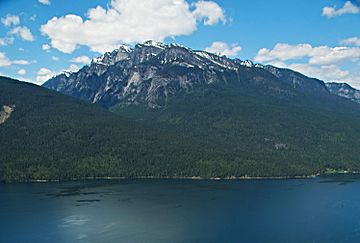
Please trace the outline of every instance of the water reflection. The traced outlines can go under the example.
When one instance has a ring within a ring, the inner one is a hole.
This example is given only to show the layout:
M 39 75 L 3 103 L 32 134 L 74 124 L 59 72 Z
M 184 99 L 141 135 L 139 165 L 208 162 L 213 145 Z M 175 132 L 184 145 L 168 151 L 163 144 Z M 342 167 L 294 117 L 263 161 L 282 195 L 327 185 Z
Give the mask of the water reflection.
M 191 181 L 161 180 L 107 181 L 74 182 L 54 184 L 17 184 L 0 186 L 0 218 L 0 242 L 164 242 L 335 242 L 360 242 L 360 207 L 359 180 L 355 178 L 321 178 L 309 180 L 226 181 Z M 17 232 L 24 232 L 20 236 Z

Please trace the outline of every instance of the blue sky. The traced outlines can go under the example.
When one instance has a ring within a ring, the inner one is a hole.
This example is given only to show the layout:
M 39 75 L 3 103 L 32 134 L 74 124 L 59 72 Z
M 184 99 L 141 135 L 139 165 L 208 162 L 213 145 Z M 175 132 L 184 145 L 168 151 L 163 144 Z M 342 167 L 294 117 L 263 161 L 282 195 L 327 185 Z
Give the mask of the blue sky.
M 236 0 L 214 0 L 210 1 L 176 0 L 44 0 L 0 0 L 0 74 L 26 81 L 41 84 L 48 78 L 65 70 L 76 70 L 103 52 L 112 50 L 122 43 L 131 45 L 149 39 L 153 39 L 167 43 L 176 42 L 192 48 L 221 53 L 231 57 L 253 60 L 257 62 L 295 69 L 308 75 L 328 81 L 347 82 L 360 89 L 360 1 L 324 0 L 305 1 L 301 0 Z

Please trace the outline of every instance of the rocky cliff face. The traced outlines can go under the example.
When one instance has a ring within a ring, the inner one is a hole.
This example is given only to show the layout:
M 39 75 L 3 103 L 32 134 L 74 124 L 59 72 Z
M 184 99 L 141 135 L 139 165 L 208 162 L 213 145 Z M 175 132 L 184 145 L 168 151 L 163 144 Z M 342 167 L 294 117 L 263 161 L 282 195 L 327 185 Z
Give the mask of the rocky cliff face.
M 168 45 L 152 41 L 147 41 L 134 47 L 122 46 L 112 52 L 106 53 L 75 73 L 58 75 L 45 83 L 44 87 L 56 90 L 62 93 L 79 98 L 108 107 L 118 104 L 143 104 L 151 108 L 165 107 L 170 98 L 181 93 L 188 93 L 209 85 L 227 85 L 231 83 L 236 83 L 246 87 L 251 87 L 267 93 L 283 96 L 308 95 L 312 96 L 323 95 L 330 95 L 329 91 L 324 82 L 316 79 L 310 78 L 291 70 L 255 64 L 248 60 L 230 59 L 224 56 L 220 56 L 203 51 L 192 50 L 183 46 L 175 44 Z
M 10 118 L 11 114 L 14 110 L 15 109 L 15 105 L 3 105 L 1 110 L 0 111 L 0 124 L 2 124 L 6 122 L 6 120 Z
M 360 91 L 356 89 L 345 83 L 327 83 L 326 85 L 329 91 L 334 94 L 351 100 L 355 102 L 360 103 Z

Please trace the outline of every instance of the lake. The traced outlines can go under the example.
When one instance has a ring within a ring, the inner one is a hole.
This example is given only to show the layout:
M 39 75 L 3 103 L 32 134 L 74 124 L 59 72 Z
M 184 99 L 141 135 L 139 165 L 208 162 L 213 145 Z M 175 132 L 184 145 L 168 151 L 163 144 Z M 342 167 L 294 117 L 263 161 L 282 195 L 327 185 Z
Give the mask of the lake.
M 53 243 L 62 242 L 186 242 L 360 242 L 360 180 L 356 178 L 326 178 L 282 180 L 254 180 L 214 181 L 200 180 L 196 181 L 186 180 L 141 180 L 95 181 L 52 183 L 4 184 L 0 185 L 0 242 L 8 243 L 31 242 L 49 242 Z

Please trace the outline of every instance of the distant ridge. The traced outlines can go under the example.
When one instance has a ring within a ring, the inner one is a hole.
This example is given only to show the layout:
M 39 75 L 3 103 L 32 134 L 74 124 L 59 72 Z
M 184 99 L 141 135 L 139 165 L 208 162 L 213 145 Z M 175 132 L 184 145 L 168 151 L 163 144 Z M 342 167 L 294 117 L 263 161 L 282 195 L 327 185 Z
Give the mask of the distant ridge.
M 326 85 L 329 91 L 332 93 L 342 97 L 346 98 L 355 102 L 360 103 L 360 91 L 350 86 L 349 84 L 345 83 L 337 83 L 331 82 L 333 83 L 327 83 Z

